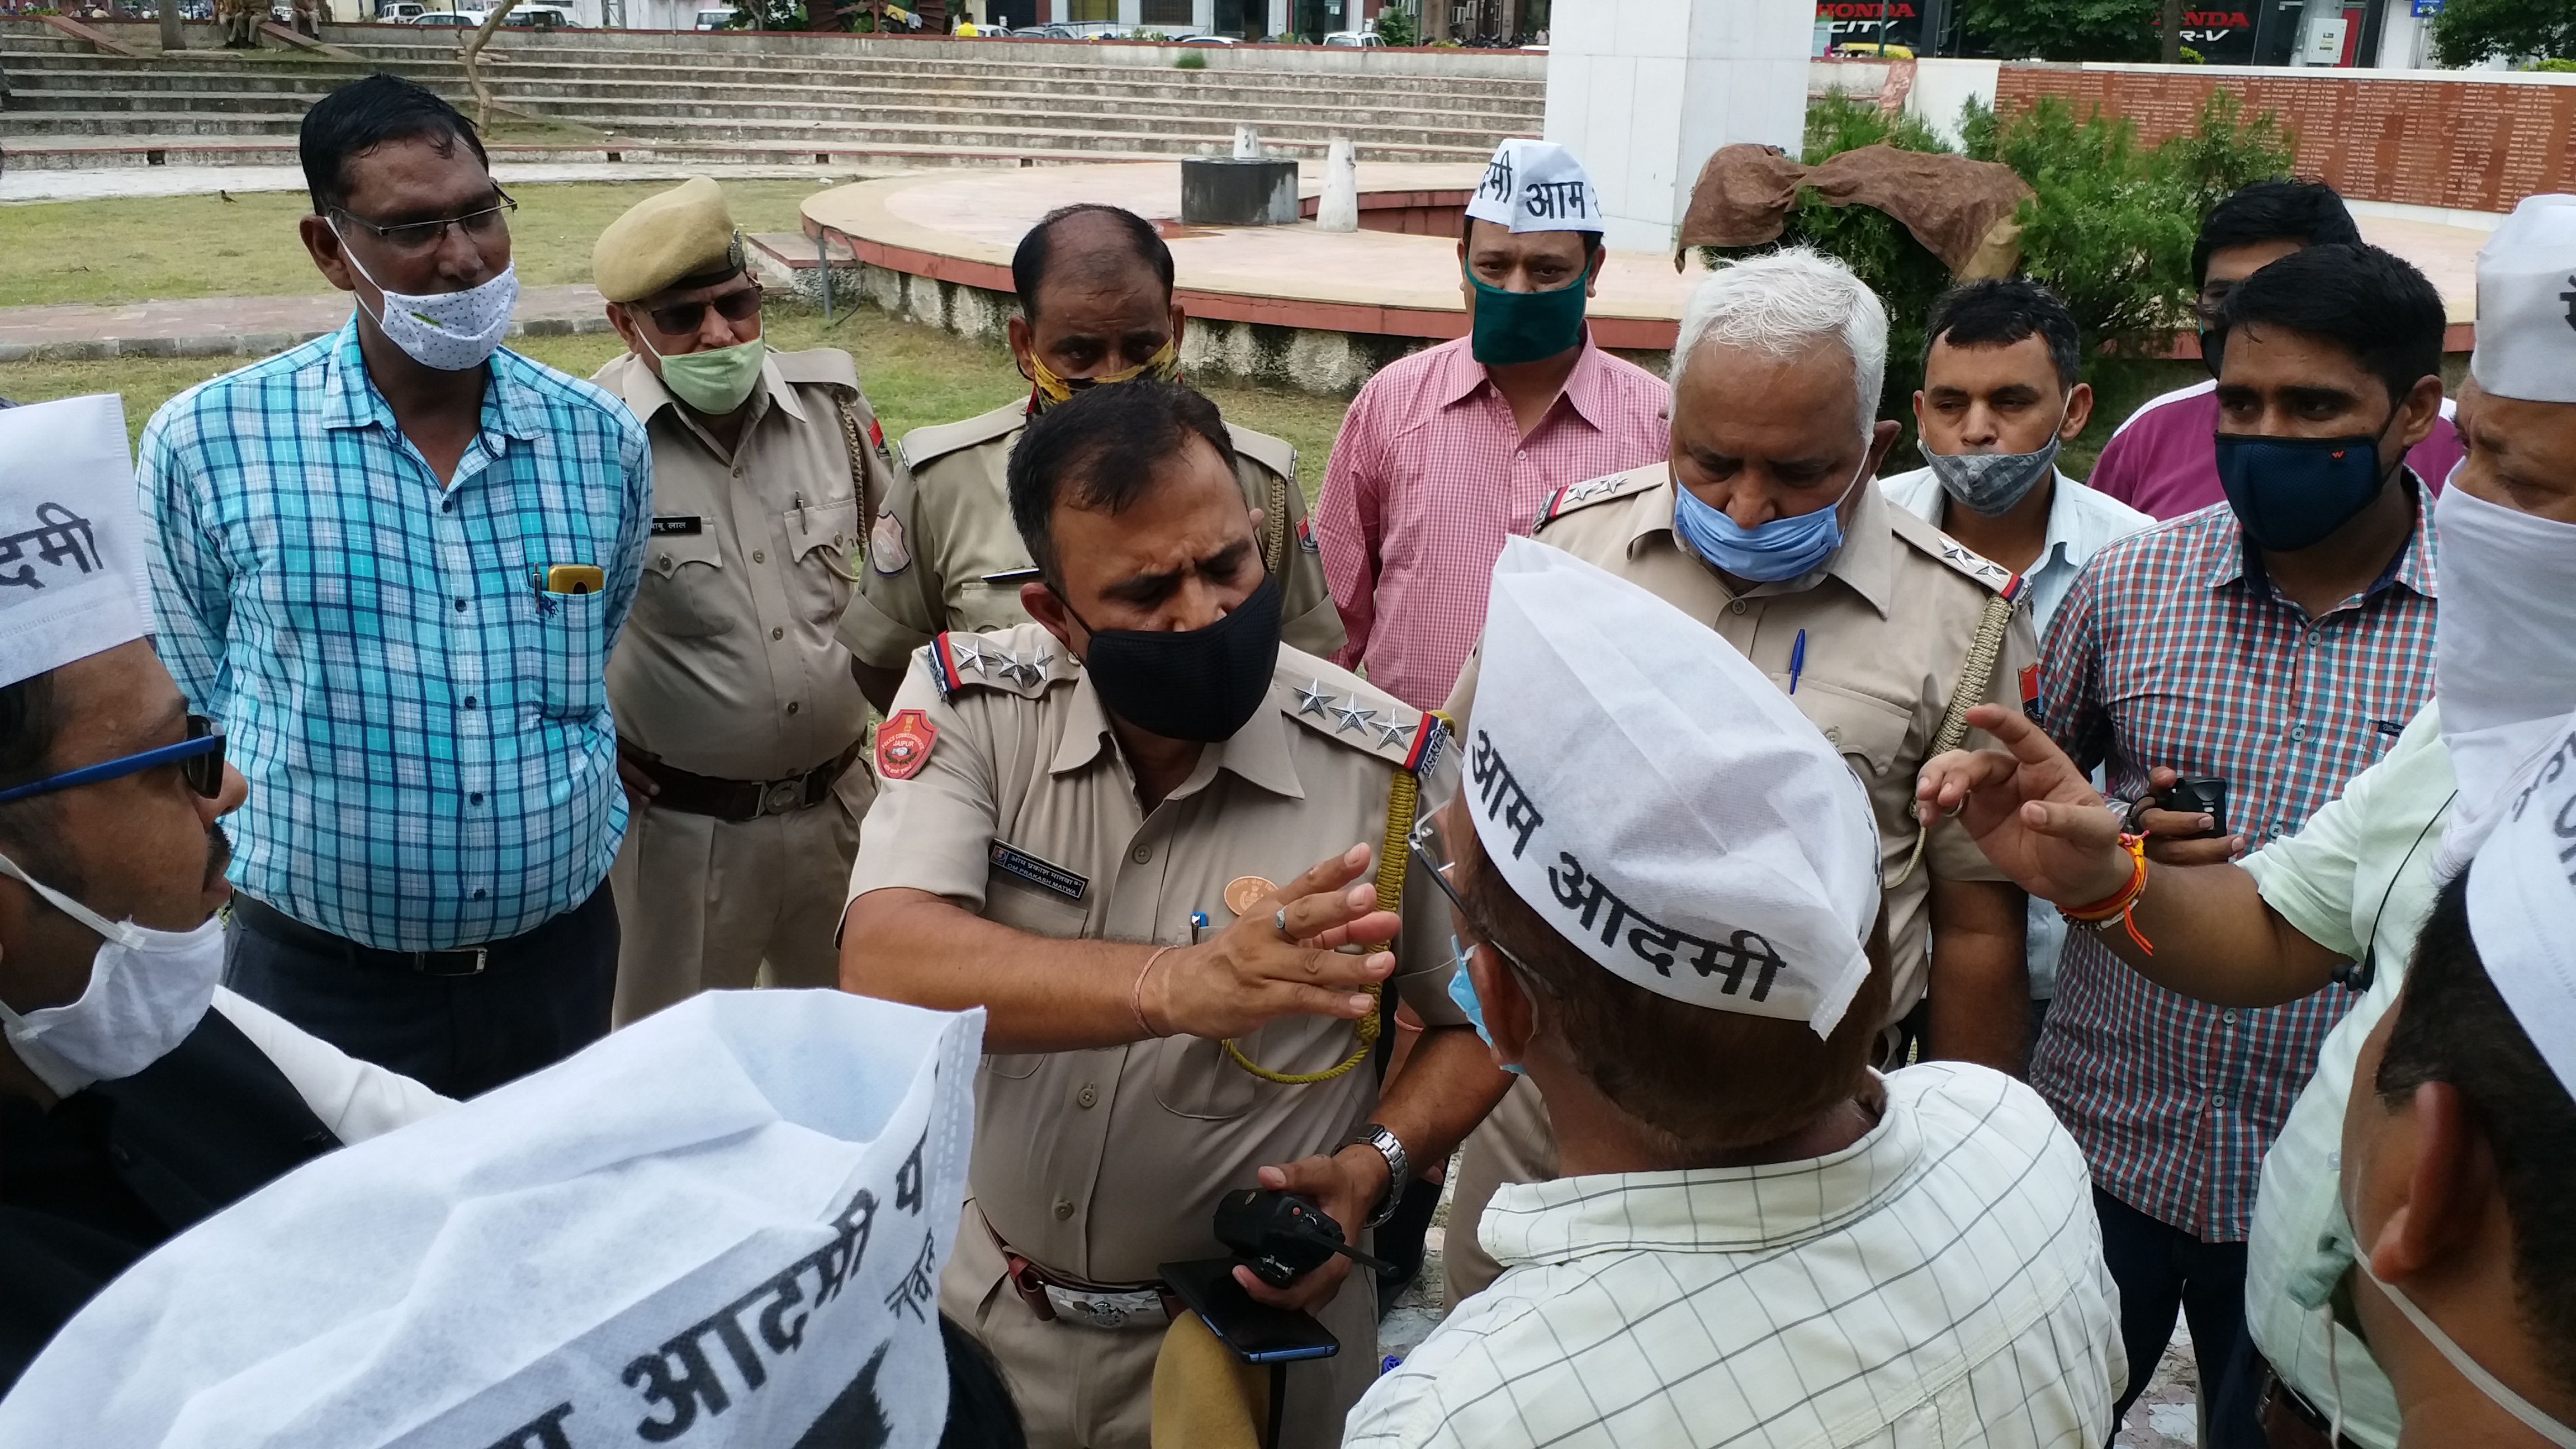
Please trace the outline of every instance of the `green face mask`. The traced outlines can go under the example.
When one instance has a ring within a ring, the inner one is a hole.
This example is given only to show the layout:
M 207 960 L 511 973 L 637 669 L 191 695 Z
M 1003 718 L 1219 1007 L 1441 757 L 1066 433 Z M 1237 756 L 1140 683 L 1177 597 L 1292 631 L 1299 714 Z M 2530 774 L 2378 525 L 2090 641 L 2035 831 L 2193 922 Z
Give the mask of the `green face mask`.
M 737 345 L 682 354 L 660 355 L 662 380 L 667 389 L 684 404 L 703 414 L 719 416 L 731 413 L 745 402 L 759 380 L 765 355 L 765 340 L 757 338 Z
M 1468 269 L 1464 272 L 1475 294 L 1471 348 L 1474 359 L 1488 365 L 1509 365 L 1537 361 L 1563 353 L 1581 342 L 1590 268 L 1588 263 L 1584 274 L 1566 286 L 1539 292 L 1516 292 L 1492 287 Z

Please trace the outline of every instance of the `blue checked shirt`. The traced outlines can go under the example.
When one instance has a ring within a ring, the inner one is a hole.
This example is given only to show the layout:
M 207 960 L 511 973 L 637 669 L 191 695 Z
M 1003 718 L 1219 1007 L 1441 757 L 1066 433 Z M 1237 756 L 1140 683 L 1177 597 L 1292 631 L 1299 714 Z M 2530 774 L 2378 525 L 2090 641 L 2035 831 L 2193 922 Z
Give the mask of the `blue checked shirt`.
M 504 350 L 493 354 L 478 430 L 444 490 L 367 376 L 353 323 L 337 332 L 185 392 L 158 410 L 142 436 L 138 468 L 162 658 L 196 707 L 220 719 L 251 794 L 233 820 L 235 885 L 296 919 L 371 947 L 442 949 L 511 937 L 585 901 L 605 876 L 626 824 L 603 668 L 637 589 L 652 487 L 645 431 L 612 395 Z M 600 593 L 542 594 L 537 579 L 554 564 L 594 564 L 605 572 Z
M 2042 725 L 2084 768 L 2106 765 L 2110 796 L 2123 801 L 2143 793 L 2152 766 L 2226 778 L 2228 827 L 2255 848 L 2291 835 L 2388 749 L 2433 691 L 2436 567 L 2427 489 L 2404 473 L 2419 503 L 2413 533 L 2378 581 L 2315 619 L 2273 590 L 2224 503 L 2110 543 L 2084 571 L 2050 625 L 2043 651 Z M 2337 985 L 2278 1008 L 2237 1010 L 2199 1002 L 2154 985 L 2113 956 L 2091 930 L 2068 932 L 2054 1003 L 2034 1053 L 2029 1077 L 2085 1151 L 2098 1187 L 2149 1216 L 2209 1243 L 2246 1240 L 2260 1165 L 2351 995 Z

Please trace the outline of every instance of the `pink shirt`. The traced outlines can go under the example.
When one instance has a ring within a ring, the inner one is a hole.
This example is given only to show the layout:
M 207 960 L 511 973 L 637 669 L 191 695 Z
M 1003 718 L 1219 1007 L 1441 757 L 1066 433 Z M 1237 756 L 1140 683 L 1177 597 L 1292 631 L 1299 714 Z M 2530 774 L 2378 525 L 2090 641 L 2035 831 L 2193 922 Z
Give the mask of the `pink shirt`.
M 2093 489 L 2163 521 L 2225 501 L 2217 471 L 2213 441 L 2220 420 L 2214 380 L 2161 395 L 2144 404 L 2119 427 L 2101 452 L 2085 483 Z M 2465 452 L 2451 420 L 2454 404 L 2447 397 L 2431 434 L 2407 453 L 2406 461 L 2436 494 Z
M 1365 670 L 1372 683 L 1423 710 L 1443 705 L 1482 629 L 1492 569 L 1508 534 L 1527 534 L 1546 500 L 1561 486 L 1655 462 L 1667 457 L 1669 391 L 1663 380 L 1592 345 L 1588 338 L 1562 394 L 1527 437 L 1463 337 L 1386 365 L 1363 387 L 1343 420 L 1314 517 L 1323 563 L 1349 641 L 1333 662 Z

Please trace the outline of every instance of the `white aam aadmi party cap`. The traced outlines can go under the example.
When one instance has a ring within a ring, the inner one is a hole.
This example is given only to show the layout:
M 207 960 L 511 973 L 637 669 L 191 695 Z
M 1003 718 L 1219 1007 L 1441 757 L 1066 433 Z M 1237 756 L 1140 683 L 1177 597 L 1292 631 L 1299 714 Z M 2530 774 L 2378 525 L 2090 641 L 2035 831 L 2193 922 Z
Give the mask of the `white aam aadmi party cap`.
M 2556 725 L 2553 749 L 2529 762 L 2502 799 L 2498 821 L 2474 857 L 2466 895 L 2471 930 L 2490 980 L 2564 1088 L 2576 1096 L 2576 713 Z
M 1509 538 L 1493 575 L 1478 685 L 1465 746 L 1463 796 L 1485 855 L 1522 900 L 1603 968 L 1642 988 L 1697 1006 L 1804 1022 L 1829 1036 L 1870 969 L 1864 948 L 1880 899 L 1878 832 L 1864 789 L 1836 750 L 1769 679 L 1716 633 L 1644 590 L 1545 544 Z
M 114 1282 L 69 1322 L 0 1405 L 0 1442 L 68 1449 L 259 1445 L 290 1449 L 574 1449 L 619 1445 L 928 1449 L 942 1438 L 949 1380 L 938 1330 L 937 1280 L 960 1222 L 983 1013 L 943 1014 L 821 989 L 704 994 L 615 1033 L 567 1061 L 421 1121 L 313 1161 L 169 1242 Z
M 1601 231 L 1605 224 L 1598 194 L 1584 168 L 1571 152 L 1554 142 L 1508 138 L 1500 143 L 1466 209 L 1467 216 L 1504 226 L 1514 233 L 1538 231 Z
M 2493 233 L 2478 256 L 2476 338 L 2470 370 L 2481 390 L 2502 397 L 2541 402 L 2576 403 L 2576 195 L 2548 194 L 2526 197 Z
M 135 479 L 121 403 L 116 395 L 94 395 L 0 409 L 0 685 L 9 685 L 146 635 L 149 615 Z

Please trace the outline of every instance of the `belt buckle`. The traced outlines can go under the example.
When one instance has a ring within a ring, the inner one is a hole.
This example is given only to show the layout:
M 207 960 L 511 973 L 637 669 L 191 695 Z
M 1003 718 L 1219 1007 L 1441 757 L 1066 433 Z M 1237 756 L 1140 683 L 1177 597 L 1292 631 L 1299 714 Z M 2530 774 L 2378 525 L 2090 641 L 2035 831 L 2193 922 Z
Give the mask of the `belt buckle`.
M 478 976 L 484 972 L 488 963 L 488 948 L 479 946 L 442 951 L 426 951 L 414 953 L 413 966 L 417 973 L 425 976 L 455 978 Z M 468 955 L 472 957 L 471 965 L 462 969 L 442 969 L 432 963 L 436 958 Z
M 1117 1330 L 1165 1324 L 1169 1321 L 1160 1294 L 1150 1288 L 1130 1291 L 1080 1290 L 1053 1283 L 1042 1285 L 1047 1299 L 1056 1312 L 1058 1320 L 1102 1330 Z
M 784 814 L 802 807 L 804 800 L 804 785 L 801 779 L 774 782 L 766 787 L 761 797 L 759 815 Z

